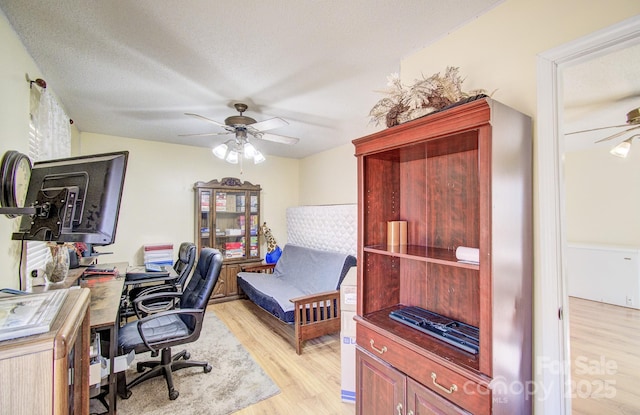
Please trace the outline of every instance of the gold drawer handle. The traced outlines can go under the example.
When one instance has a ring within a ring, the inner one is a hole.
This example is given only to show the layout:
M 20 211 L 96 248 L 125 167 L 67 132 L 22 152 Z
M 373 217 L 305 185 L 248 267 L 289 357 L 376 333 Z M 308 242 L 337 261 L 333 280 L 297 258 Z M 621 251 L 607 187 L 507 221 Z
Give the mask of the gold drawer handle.
M 382 354 L 386 352 L 388 350 L 386 346 L 384 346 L 381 348 L 377 348 L 374 344 L 374 339 L 370 339 L 370 344 L 371 348 L 380 354 Z
M 436 386 L 444 392 L 448 394 L 452 394 L 454 392 L 458 389 L 456 384 L 452 384 L 450 388 L 446 388 L 438 383 L 437 382 L 436 380 L 437 376 L 435 372 L 432 372 L 431 375 L 432 380 L 434 385 Z
M 402 415 L 402 404 L 400 403 L 398 403 L 397 407 L 396 407 L 398 415 Z

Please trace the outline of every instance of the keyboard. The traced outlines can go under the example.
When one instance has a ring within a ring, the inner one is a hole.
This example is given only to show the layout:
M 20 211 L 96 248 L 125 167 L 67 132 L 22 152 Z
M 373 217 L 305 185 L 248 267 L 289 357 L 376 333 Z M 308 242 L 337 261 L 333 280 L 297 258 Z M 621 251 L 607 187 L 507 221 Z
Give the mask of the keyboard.
M 409 306 L 390 312 L 389 316 L 390 318 L 434 337 L 470 353 L 477 354 L 479 349 L 479 329 L 475 327 L 446 317 L 419 307 Z

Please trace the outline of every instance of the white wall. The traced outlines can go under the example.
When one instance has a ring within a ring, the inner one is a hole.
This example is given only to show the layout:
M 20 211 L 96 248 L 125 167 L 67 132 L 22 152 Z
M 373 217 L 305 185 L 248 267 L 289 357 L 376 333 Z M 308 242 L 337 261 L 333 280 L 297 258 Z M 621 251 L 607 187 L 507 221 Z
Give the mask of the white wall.
M 599 147 L 592 150 L 566 153 L 564 161 L 567 241 L 573 242 L 640 247 L 640 175 L 640 151 L 633 147 L 627 158 L 612 157 L 606 148 Z
M 245 164 L 241 175 L 239 165 L 231 165 L 216 158 L 209 149 L 88 133 L 81 133 L 80 148 L 82 154 L 90 154 L 126 150 L 130 152 L 118 225 L 116 241 L 113 245 L 96 249 L 115 253 L 101 258 L 101 262 L 126 261 L 132 264 L 142 264 L 142 246 L 147 243 L 172 242 L 175 248 L 183 241 L 195 241 L 194 191 L 194 182 L 233 177 L 262 186 L 261 220 L 267 222 L 279 244 L 286 243 L 286 207 L 298 205 L 298 160 L 267 156 L 267 161 L 259 165 Z

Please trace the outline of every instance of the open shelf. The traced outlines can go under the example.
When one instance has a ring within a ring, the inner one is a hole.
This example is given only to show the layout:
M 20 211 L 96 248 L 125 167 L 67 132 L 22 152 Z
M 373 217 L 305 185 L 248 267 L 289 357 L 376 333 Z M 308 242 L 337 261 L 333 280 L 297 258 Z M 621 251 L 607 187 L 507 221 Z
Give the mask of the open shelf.
M 377 253 L 377 254 L 428 262 L 475 270 L 479 270 L 479 264 L 475 264 L 458 261 L 454 253 L 450 250 L 439 248 L 416 245 L 403 245 L 395 246 L 379 245 L 363 247 L 365 252 Z

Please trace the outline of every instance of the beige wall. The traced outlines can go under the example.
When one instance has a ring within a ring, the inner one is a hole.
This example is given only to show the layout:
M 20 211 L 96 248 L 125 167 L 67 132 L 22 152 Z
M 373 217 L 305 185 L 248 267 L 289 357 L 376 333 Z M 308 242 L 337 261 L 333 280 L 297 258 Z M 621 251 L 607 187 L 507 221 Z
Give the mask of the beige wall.
M 458 66 L 465 81 L 463 87 L 467 90 L 481 88 L 494 93 L 493 98 L 536 118 L 536 59 L 538 54 L 633 16 L 640 13 L 640 2 L 636 0 L 506 0 L 505 2 L 444 38 L 401 61 L 401 78 L 408 83 L 421 76 L 443 71 L 448 66 Z
M 241 175 L 239 165 L 231 165 L 216 158 L 209 149 L 88 133 L 82 133 L 80 145 L 82 155 L 122 150 L 130 151 L 116 239 L 113 245 L 97 249 L 114 253 L 104 257 L 104 261 L 127 261 L 133 264 L 142 264 L 142 246 L 147 243 L 172 242 L 176 248 L 181 241 L 195 241 L 195 225 L 193 184 L 198 181 L 208 181 L 225 177 L 234 177 L 262 186 L 261 220 L 267 222 L 279 244 L 286 242 L 286 228 L 285 211 L 287 207 L 298 205 L 298 160 L 268 156 L 265 163 L 258 165 L 245 164 Z
M 357 203 L 357 160 L 354 155 L 354 146 L 351 143 L 302 159 L 300 165 L 300 205 L 338 204 Z
M 571 242 L 640 247 L 640 181 L 640 151 L 631 151 L 626 159 L 614 157 L 609 154 L 608 147 L 600 147 L 592 150 L 566 153 L 564 161 L 567 240 Z
M 0 12 L 0 158 L 7 150 L 15 150 L 26 154 L 28 150 L 29 104 L 29 85 L 25 77 L 26 72 L 33 79 L 43 76 L 29 55 L 1 11 Z M 21 244 L 10 240 L 13 231 L 17 230 L 19 219 L 11 219 L 0 214 L 0 287 L 18 288 L 19 284 L 18 270 Z

